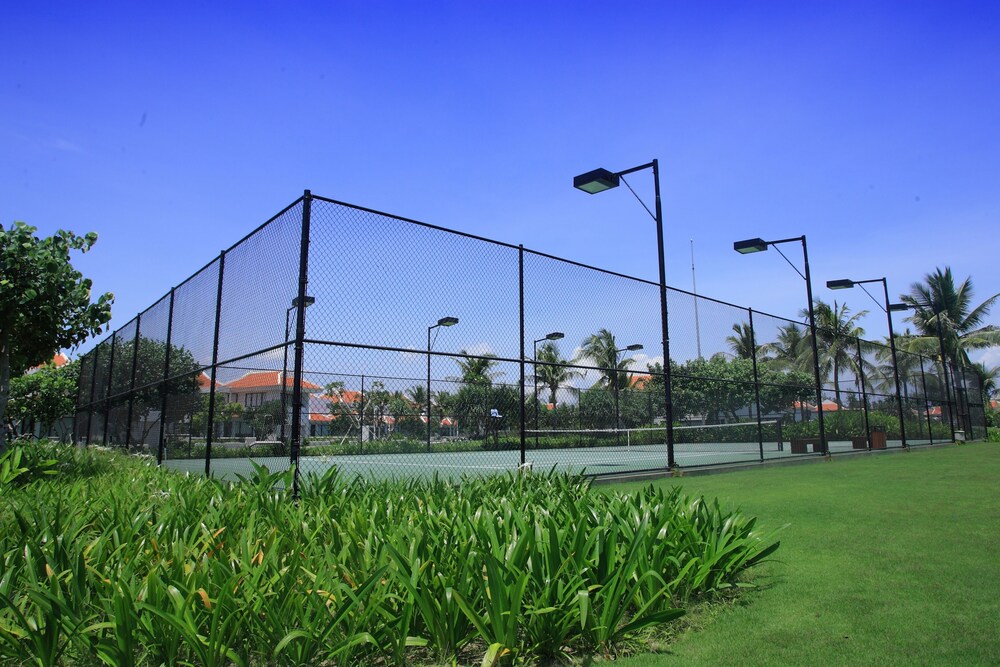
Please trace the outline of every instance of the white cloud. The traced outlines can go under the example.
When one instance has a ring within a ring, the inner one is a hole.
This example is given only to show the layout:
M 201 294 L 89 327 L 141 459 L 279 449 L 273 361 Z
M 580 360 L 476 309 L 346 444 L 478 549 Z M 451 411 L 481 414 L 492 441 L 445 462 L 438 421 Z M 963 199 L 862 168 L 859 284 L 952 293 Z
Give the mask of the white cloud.
M 67 140 L 61 138 L 57 138 L 48 142 L 48 147 L 59 151 L 81 153 L 85 152 L 80 146 Z
M 971 354 L 970 357 L 973 361 L 977 361 L 985 364 L 988 368 L 1000 366 L 1000 348 L 994 347 L 983 351 L 979 351 Z

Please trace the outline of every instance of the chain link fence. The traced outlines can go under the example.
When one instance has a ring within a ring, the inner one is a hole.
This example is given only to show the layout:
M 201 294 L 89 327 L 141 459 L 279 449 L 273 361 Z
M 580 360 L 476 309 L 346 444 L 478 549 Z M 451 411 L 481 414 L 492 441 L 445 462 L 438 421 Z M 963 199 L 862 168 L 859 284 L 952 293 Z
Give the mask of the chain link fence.
M 353 475 L 458 477 L 526 467 L 609 475 L 681 467 L 697 467 L 917 445 L 985 436 L 984 400 L 974 375 L 926 356 L 891 349 L 882 344 L 818 330 L 820 378 L 815 375 L 809 326 L 672 288 L 667 290 L 671 361 L 665 373 L 658 284 L 530 250 L 307 194 L 226 251 L 82 357 L 73 434 L 78 443 L 127 448 L 175 469 L 228 478 L 252 474 L 255 465 L 320 474 L 331 468 Z

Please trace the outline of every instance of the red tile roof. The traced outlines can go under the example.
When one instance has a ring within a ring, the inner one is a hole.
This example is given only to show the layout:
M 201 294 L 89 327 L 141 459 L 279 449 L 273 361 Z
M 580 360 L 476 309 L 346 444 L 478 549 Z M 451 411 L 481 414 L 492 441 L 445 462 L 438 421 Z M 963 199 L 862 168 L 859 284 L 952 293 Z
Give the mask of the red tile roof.
M 64 366 L 68 362 L 68 358 L 62 353 L 56 353 L 49 363 L 57 368 Z M 42 364 L 28 369 L 27 374 L 31 374 L 42 368 L 46 364 Z
M 238 390 L 280 388 L 282 384 L 282 371 L 261 371 L 259 372 L 250 372 L 238 379 L 224 385 L 228 390 Z M 318 391 L 322 388 L 304 379 L 301 386 L 304 391 Z M 284 377 L 284 386 L 292 389 L 294 382 L 294 377 L 290 373 Z
M 201 372 L 198 378 L 198 382 L 199 388 L 203 390 L 208 391 L 211 385 L 211 379 L 205 372 Z M 216 389 L 218 389 L 221 385 L 216 381 Z
M 342 390 L 333 395 L 322 395 L 317 398 L 333 403 L 356 403 L 360 401 L 361 397 L 361 393 L 356 391 L 346 390 Z
M 629 388 L 640 390 L 646 388 L 647 384 L 652 380 L 652 376 L 647 374 L 640 375 L 631 375 L 629 378 Z

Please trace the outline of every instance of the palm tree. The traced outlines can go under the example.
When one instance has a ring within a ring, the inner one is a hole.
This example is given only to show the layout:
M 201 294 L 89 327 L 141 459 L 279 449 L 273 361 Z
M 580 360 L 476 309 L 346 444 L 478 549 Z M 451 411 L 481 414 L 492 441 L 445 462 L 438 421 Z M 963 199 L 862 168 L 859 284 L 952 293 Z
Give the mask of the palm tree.
M 736 357 L 744 359 L 752 359 L 759 347 L 754 345 L 754 333 L 749 323 L 744 322 L 739 324 L 733 324 L 732 328 L 734 335 L 726 337 L 726 341 Z
M 427 399 L 426 388 L 422 385 L 414 385 L 405 391 L 406 398 L 415 406 L 419 409 L 426 407 Z
M 606 329 L 601 329 L 598 333 L 588 336 L 583 342 L 581 348 L 580 359 L 589 359 L 599 370 L 602 377 L 598 383 L 608 389 L 619 390 L 627 388 L 628 380 L 626 371 L 635 361 L 630 358 L 620 359 L 618 345 L 613 334 Z
M 864 335 L 864 329 L 857 325 L 858 320 L 867 315 L 868 310 L 862 310 L 852 315 L 846 304 L 838 304 L 835 300 L 832 306 L 820 300 L 816 300 L 814 307 L 816 322 L 816 333 L 820 349 L 820 365 L 822 373 L 828 376 L 832 373 L 836 403 L 842 406 L 839 375 L 842 368 L 852 369 L 857 378 L 861 371 L 856 356 L 857 340 Z M 809 313 L 803 309 L 803 317 Z
M 536 367 L 535 376 L 535 381 L 548 388 L 550 395 L 549 403 L 555 405 L 557 401 L 557 393 L 559 388 L 573 379 L 582 376 L 580 372 L 568 366 L 570 361 L 562 358 L 556 344 L 550 341 L 542 345 L 538 350 L 537 361 L 545 363 Z
M 1000 387 L 1000 366 L 988 368 L 984 362 L 972 363 L 970 369 L 978 381 L 979 388 L 982 395 L 982 401 L 984 408 L 988 408 L 990 400 L 997 392 Z
M 924 282 L 912 283 L 909 294 L 901 296 L 902 301 L 914 308 L 914 312 L 909 318 L 920 334 L 912 339 L 910 345 L 912 350 L 937 355 L 939 342 L 939 328 L 946 358 L 956 366 L 969 366 L 971 362 L 967 351 L 1000 345 L 1000 330 L 996 326 L 983 324 L 990 309 L 1000 298 L 1000 293 L 992 295 L 976 307 L 971 307 L 973 291 L 971 277 L 967 278 L 957 287 L 950 267 L 946 267 L 943 271 L 939 268 L 924 276 Z
M 767 353 L 773 355 L 770 361 L 773 365 L 785 370 L 808 370 L 811 351 L 809 340 L 805 333 L 805 329 L 800 325 L 790 322 L 784 326 L 779 328 L 777 339 L 773 342 L 760 347 Z
M 496 363 L 496 355 L 489 354 L 478 356 L 468 356 L 453 359 L 461 371 L 460 381 L 465 384 L 492 386 L 494 379 L 500 376 L 503 372 L 493 370 Z M 465 350 L 461 350 L 460 355 L 471 355 Z

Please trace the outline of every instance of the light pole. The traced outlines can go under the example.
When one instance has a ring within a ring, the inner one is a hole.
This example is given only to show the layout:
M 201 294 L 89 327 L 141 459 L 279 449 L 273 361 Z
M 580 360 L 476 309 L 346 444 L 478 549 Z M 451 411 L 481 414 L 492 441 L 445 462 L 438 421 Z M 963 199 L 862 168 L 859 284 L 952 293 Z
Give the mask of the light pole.
M 885 311 L 887 317 L 891 355 L 893 366 L 895 387 L 897 402 L 902 446 L 907 448 L 903 403 L 896 346 L 891 313 L 892 309 L 888 292 L 886 277 L 876 279 L 860 280 L 843 279 L 827 281 L 827 288 L 835 290 L 852 288 L 856 285 L 879 282 L 883 285 L 885 303 L 884 307 L 862 287 L 863 291 L 881 308 Z
M 801 242 L 804 258 L 804 274 L 781 253 L 780 249 L 775 248 L 789 264 L 804 280 L 806 285 L 813 357 L 813 365 L 816 389 L 817 411 L 819 427 L 820 449 L 822 453 L 828 453 L 823 412 L 822 385 L 819 363 L 817 336 L 810 269 L 805 235 L 798 237 L 769 241 L 757 238 L 734 242 L 734 250 L 742 254 L 747 254 L 765 251 L 771 246 L 792 242 Z
M 285 441 L 285 424 L 288 419 L 287 412 L 287 384 L 288 342 L 290 334 L 290 316 L 291 312 L 299 307 L 299 300 L 296 296 L 292 301 L 292 305 L 286 310 L 283 368 L 281 378 L 281 399 L 282 419 L 280 435 L 281 442 Z M 303 300 L 303 307 L 309 307 L 315 303 L 315 298 L 311 296 L 305 296 Z
M 949 426 L 952 436 L 952 441 L 955 441 L 955 429 L 954 425 L 950 382 L 948 374 L 943 334 L 940 319 L 941 313 L 935 313 L 935 318 L 939 344 L 939 349 L 942 371 L 942 381 L 945 386 L 946 399 L 948 404 L 949 420 Z M 914 306 L 907 303 L 890 304 L 889 310 L 895 312 L 909 311 L 913 306 L 934 309 L 931 303 L 914 303 Z
M 669 333 L 664 251 L 663 225 L 658 164 L 658 160 L 654 158 L 651 162 L 618 172 L 611 172 L 602 168 L 574 177 L 573 186 L 589 194 L 595 194 L 618 186 L 623 176 L 651 167 L 653 173 L 655 197 L 654 214 L 639 198 L 625 180 L 626 185 L 643 207 L 653 218 L 656 224 L 660 299 L 664 384 L 664 410 L 668 458 L 668 466 L 671 470 L 676 467 L 674 452 L 673 418 L 669 345 Z
M 614 350 L 615 355 L 614 374 L 614 396 L 615 418 L 615 423 L 616 443 L 620 445 L 620 423 L 619 396 L 620 384 L 617 358 L 618 353 L 628 351 L 638 351 L 643 349 L 643 344 L 633 344 L 623 348 Z
M 428 327 L 427 338 L 427 386 L 426 390 L 427 412 L 427 428 L 426 435 L 427 453 L 431 451 L 432 410 L 431 391 L 431 354 L 432 348 L 431 331 L 436 328 L 453 326 L 459 322 L 458 317 L 445 317 L 438 320 L 436 324 Z
M 533 362 L 534 372 L 533 376 L 535 409 L 534 412 L 535 438 L 536 450 L 538 446 L 539 412 L 538 406 L 539 400 L 538 400 L 537 355 L 537 343 L 544 341 L 552 341 L 564 338 L 564 333 L 560 332 L 552 332 L 541 338 L 533 341 Z

